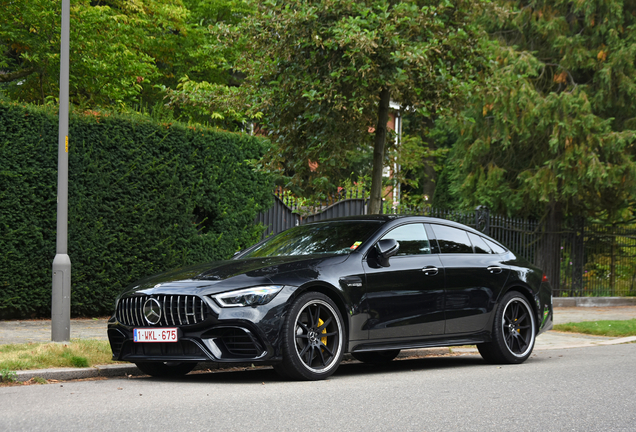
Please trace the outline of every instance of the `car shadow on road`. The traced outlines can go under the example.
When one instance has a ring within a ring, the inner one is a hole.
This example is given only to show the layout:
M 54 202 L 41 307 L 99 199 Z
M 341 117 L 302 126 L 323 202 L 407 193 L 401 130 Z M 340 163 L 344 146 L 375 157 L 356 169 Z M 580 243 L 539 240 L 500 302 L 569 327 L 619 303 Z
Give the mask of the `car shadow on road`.
M 464 354 L 456 356 L 443 356 L 408 358 L 398 359 L 382 365 L 363 364 L 357 361 L 346 361 L 341 364 L 333 376 L 328 379 L 333 380 L 345 377 L 368 376 L 379 374 L 396 373 L 411 371 L 428 371 L 453 368 L 478 367 L 493 367 L 476 354 Z M 261 366 L 257 367 L 247 367 L 239 368 L 196 371 L 185 376 L 176 378 L 152 378 L 148 377 L 138 378 L 156 381 L 165 381 L 191 383 L 242 384 L 258 384 L 290 382 L 290 380 L 280 377 L 271 367 Z

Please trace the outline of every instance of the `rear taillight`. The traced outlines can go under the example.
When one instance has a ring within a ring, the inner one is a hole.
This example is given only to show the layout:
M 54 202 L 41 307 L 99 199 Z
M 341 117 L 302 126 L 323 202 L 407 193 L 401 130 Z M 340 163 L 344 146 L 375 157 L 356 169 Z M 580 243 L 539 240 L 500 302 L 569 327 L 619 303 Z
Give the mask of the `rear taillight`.
M 546 274 L 543 274 L 542 278 L 542 282 L 548 282 L 548 278 Z

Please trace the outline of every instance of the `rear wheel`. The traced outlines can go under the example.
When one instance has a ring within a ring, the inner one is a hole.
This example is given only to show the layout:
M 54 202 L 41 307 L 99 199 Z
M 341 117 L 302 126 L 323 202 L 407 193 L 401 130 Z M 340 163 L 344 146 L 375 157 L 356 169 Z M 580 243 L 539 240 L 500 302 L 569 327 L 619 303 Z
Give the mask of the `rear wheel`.
M 376 364 L 385 364 L 391 361 L 397 357 L 401 350 L 387 350 L 385 351 L 355 352 L 351 354 L 355 359 L 365 363 Z
M 497 309 L 492 334 L 492 342 L 479 344 L 478 349 L 483 358 L 488 362 L 502 364 L 516 364 L 524 362 L 530 355 L 534 346 L 536 334 L 535 328 L 534 313 L 532 308 L 525 297 L 519 293 L 514 291 L 508 293 L 504 296 Z
M 193 370 L 197 363 L 164 362 L 137 362 L 136 365 L 143 373 L 156 377 L 170 377 L 186 375 L 188 373 Z
M 285 321 L 283 332 L 283 362 L 274 368 L 286 378 L 302 380 L 314 380 L 325 379 L 335 372 L 343 356 L 344 338 L 344 328 L 342 319 L 337 307 L 330 298 L 322 293 L 310 292 L 300 296 L 295 300 Z

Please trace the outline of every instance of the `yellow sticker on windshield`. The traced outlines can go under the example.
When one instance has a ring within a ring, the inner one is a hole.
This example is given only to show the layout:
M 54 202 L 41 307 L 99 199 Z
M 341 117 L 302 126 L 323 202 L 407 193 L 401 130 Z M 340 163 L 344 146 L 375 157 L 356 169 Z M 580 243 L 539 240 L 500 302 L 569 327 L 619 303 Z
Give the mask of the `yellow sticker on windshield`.
M 356 242 L 349 248 L 352 250 L 358 249 L 356 248 L 361 245 L 362 242 L 360 241 Z

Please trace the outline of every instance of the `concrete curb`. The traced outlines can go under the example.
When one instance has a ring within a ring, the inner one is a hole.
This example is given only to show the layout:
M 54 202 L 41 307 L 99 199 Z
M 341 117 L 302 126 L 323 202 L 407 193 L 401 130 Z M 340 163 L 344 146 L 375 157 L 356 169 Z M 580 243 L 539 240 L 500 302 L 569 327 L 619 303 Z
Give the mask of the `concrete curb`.
M 105 377 L 110 378 L 146 375 L 133 364 L 129 364 L 120 364 L 98 365 L 87 368 L 56 368 L 33 370 L 16 371 L 16 381 L 23 382 L 38 377 L 50 380 L 70 380 Z M 201 362 L 196 366 L 195 371 L 200 370 L 218 370 L 244 367 L 245 368 L 252 366 L 248 363 L 233 363 L 223 364 L 208 362 Z M 353 360 L 350 354 L 345 354 L 343 360 Z
M 33 378 L 38 377 L 50 380 L 69 380 L 104 377 L 113 377 L 133 375 L 142 375 L 142 373 L 134 364 L 116 364 L 112 365 L 99 365 L 88 368 L 57 368 L 34 370 L 16 371 L 16 381 L 27 381 Z
M 629 337 L 620 338 L 616 339 L 607 341 L 600 342 L 597 344 L 602 345 L 612 345 L 626 343 L 636 342 L 636 336 L 631 336 Z
M 553 297 L 553 307 L 600 307 L 623 306 L 636 306 L 636 297 Z

